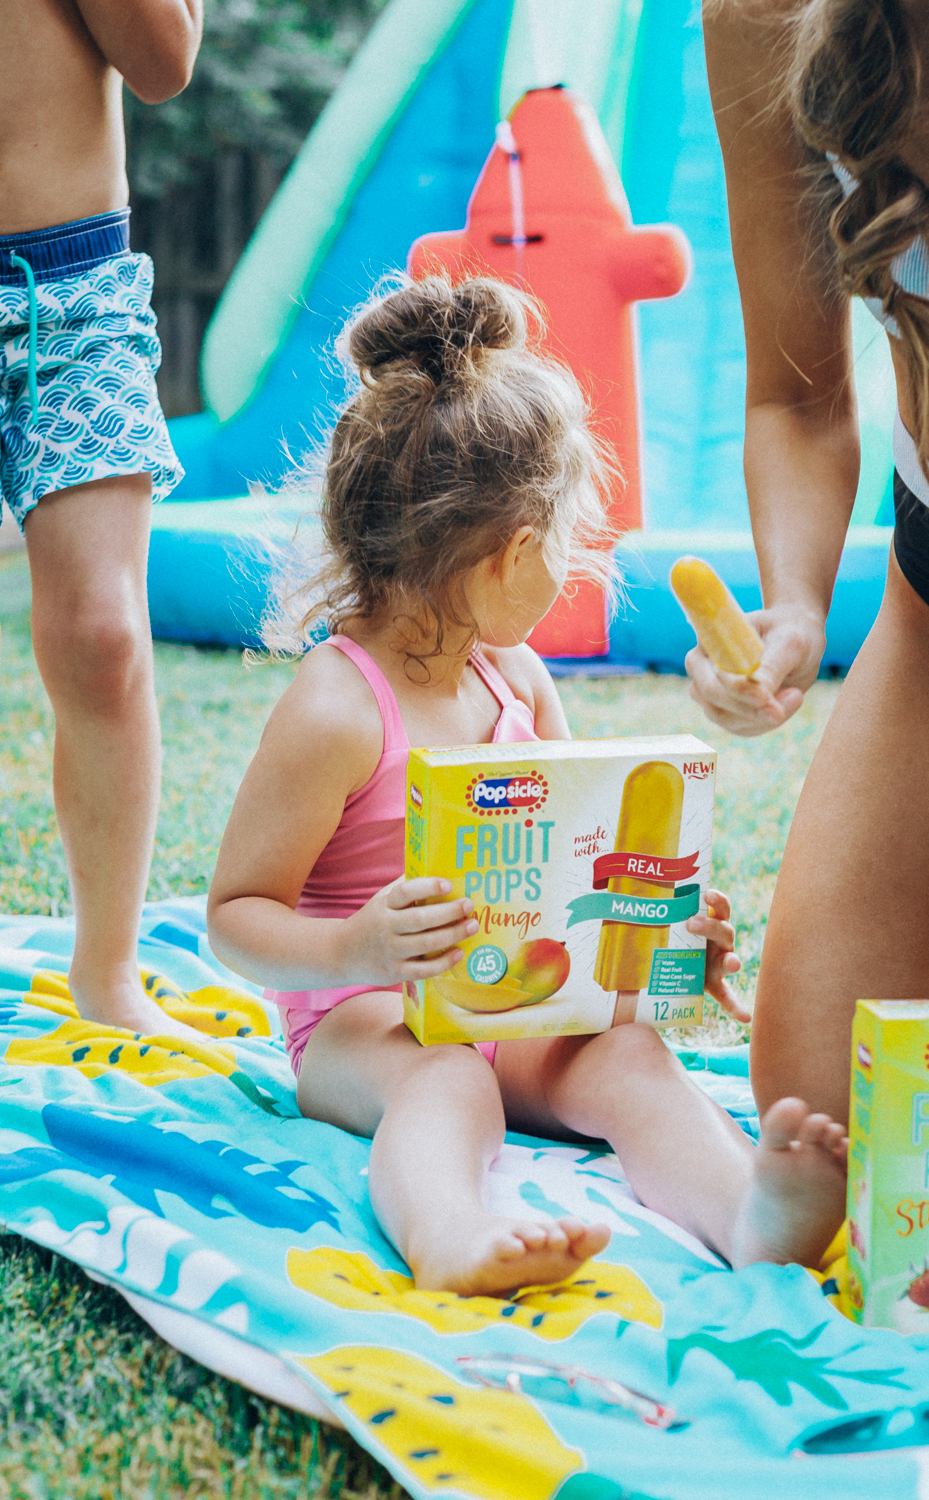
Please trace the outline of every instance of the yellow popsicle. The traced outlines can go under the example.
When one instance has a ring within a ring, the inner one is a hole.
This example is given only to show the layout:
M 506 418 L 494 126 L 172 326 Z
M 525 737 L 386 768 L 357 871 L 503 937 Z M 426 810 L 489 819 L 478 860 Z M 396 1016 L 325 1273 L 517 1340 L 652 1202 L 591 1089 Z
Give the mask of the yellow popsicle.
M 756 670 L 762 658 L 763 646 L 761 639 L 728 589 L 709 564 L 697 557 L 681 557 L 672 567 L 670 575 L 671 586 L 704 651 L 721 671 L 748 676 Z
M 636 767 L 628 776 L 624 787 L 615 846 L 616 851 L 671 858 L 678 854 L 684 789 L 683 777 L 678 769 L 667 762 L 651 761 Z M 603 921 L 594 973 L 595 982 L 607 991 L 637 992 L 649 983 L 653 951 L 667 944 L 670 927 L 653 928 Z M 668 894 L 667 887 L 629 876 L 611 878 L 607 888 L 612 892 L 651 898 Z

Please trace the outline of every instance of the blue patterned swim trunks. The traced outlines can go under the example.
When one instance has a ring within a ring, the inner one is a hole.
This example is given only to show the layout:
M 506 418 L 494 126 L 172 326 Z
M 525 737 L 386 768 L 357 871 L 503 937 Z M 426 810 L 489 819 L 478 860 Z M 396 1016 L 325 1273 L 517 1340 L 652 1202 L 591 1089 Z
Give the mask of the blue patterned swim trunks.
M 0 237 L 0 495 L 22 528 L 24 518 L 45 494 L 106 477 L 150 472 L 155 501 L 167 496 L 184 475 L 172 447 L 154 383 L 161 355 L 150 299 L 154 271 L 149 257 L 128 250 L 128 209 L 39 231 Z

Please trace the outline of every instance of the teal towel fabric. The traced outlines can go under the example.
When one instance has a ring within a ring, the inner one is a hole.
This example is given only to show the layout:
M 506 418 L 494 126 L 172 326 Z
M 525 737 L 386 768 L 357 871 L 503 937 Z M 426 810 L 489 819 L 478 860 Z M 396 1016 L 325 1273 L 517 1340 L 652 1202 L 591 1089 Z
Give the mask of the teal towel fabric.
M 179 1014 L 205 1010 L 223 1038 L 189 1050 L 106 1033 L 76 1019 L 63 983 L 74 930 L 66 920 L 0 917 L 0 1220 L 132 1295 L 177 1311 L 275 1358 L 321 1399 L 418 1500 L 438 1494 L 486 1500 L 695 1500 L 915 1500 L 929 1491 L 929 1340 L 856 1328 L 839 1314 L 803 1268 L 759 1266 L 734 1274 L 696 1240 L 636 1202 L 612 1153 L 511 1136 L 491 1175 L 493 1207 L 605 1217 L 615 1231 L 608 1250 L 565 1288 L 503 1301 L 414 1292 L 403 1263 L 374 1222 L 365 1186 L 369 1143 L 300 1117 L 278 1027 L 256 994 L 215 961 L 206 942 L 202 901 L 175 901 L 147 907 L 138 957 L 149 988 Z M 698 1081 L 751 1131 L 755 1128 L 744 1048 L 683 1054 Z M 678 1422 L 662 1430 L 624 1408 L 616 1381 L 673 1410 Z

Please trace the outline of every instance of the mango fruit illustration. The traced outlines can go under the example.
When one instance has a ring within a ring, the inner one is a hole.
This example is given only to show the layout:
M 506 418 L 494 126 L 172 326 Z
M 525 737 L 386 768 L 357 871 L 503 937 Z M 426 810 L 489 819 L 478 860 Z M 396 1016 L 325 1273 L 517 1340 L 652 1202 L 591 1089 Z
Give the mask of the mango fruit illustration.
M 581 1453 L 565 1445 L 526 1396 L 512 1391 L 478 1388 L 409 1353 L 370 1346 L 345 1346 L 316 1357 L 298 1357 L 294 1362 L 312 1374 L 357 1420 L 365 1424 L 376 1447 L 385 1449 L 422 1489 L 460 1493 L 483 1500 L 550 1500 L 564 1480 L 584 1467 Z
M 490 1297 L 460 1297 L 449 1292 L 416 1291 L 412 1277 L 379 1268 L 366 1254 L 321 1246 L 308 1251 L 292 1247 L 287 1256 L 287 1276 L 294 1286 L 345 1310 L 400 1314 L 418 1320 L 444 1336 L 479 1333 L 491 1326 L 516 1326 L 550 1342 L 568 1338 L 592 1316 L 604 1313 L 659 1329 L 663 1321 L 662 1305 L 630 1267 L 595 1260 L 581 1268 L 576 1277 L 553 1288 L 528 1290 L 507 1301 Z
M 532 1002 L 530 995 L 510 978 L 509 972 L 496 984 L 484 984 L 473 980 L 468 976 L 463 962 L 431 981 L 433 986 L 446 1002 L 473 1013 L 496 1013 L 508 1011 Z
M 565 985 L 570 972 L 570 956 L 564 943 L 548 938 L 536 938 L 520 947 L 509 962 L 506 977 L 515 981 L 529 997 L 523 1004 L 536 1004 L 551 997 Z

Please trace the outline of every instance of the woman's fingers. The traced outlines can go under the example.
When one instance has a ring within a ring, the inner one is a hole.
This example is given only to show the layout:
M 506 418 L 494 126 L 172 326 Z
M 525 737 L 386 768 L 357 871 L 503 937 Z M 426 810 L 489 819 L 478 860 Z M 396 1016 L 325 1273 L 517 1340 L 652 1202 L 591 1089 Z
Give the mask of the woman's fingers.
M 751 1013 L 746 1007 L 740 996 L 728 985 L 724 979 L 720 978 L 715 982 L 707 985 L 707 991 L 717 1003 L 737 1021 L 744 1024 L 751 1021 Z
M 699 645 L 693 648 L 686 658 L 686 668 L 691 680 L 691 694 L 700 703 L 711 720 L 731 732 L 747 737 L 759 735 L 779 726 L 795 713 L 803 701 L 803 693 L 815 678 L 824 645 L 822 622 L 810 611 L 779 609 L 754 612 L 749 618 L 762 637 L 764 652 L 760 666 L 750 678 L 719 671 Z
M 708 887 L 705 893 L 705 898 L 708 916 L 728 923 L 731 915 L 731 904 L 727 894 L 716 888 Z

